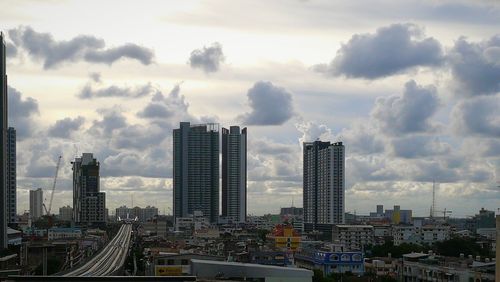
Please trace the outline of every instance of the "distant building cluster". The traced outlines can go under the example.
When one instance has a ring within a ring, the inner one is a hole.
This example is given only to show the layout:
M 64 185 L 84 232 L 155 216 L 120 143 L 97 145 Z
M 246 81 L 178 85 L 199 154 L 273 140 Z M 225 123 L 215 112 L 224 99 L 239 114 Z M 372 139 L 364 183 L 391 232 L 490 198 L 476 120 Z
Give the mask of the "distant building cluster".
M 158 216 L 158 208 L 157 208 L 153 206 L 148 206 L 144 208 L 137 207 L 131 208 L 126 207 L 128 206 L 122 206 L 118 208 L 117 207 L 115 212 L 116 218 L 116 220 L 121 220 L 126 219 L 135 220 L 141 222 L 145 222 L 150 221 L 154 219 Z

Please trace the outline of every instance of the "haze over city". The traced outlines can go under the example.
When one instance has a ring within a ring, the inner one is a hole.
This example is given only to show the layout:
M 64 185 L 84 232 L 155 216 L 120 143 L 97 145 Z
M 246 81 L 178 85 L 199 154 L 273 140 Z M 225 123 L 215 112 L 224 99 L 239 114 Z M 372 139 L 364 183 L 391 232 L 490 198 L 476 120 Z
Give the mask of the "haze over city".
M 78 155 L 90 151 L 101 164 L 101 191 L 106 192 L 106 205 L 111 211 L 124 204 L 141 206 L 154 205 L 163 213 L 172 213 L 172 131 L 182 121 L 197 123 L 217 122 L 222 126 L 239 125 L 248 127 L 248 214 L 278 213 L 279 208 L 292 205 L 302 206 L 302 141 L 342 141 L 345 146 L 345 212 L 365 213 L 374 210 L 376 203 L 412 209 L 415 215 L 428 215 L 432 200 L 432 182 L 437 182 L 437 207 L 453 210 L 452 218 L 473 215 L 482 207 L 496 211 L 500 197 L 500 9 L 496 1 L 357 1 L 353 3 L 330 1 L 162 1 L 141 3 L 133 1 L 112 2 L 92 1 L 1 1 L 0 26 L 6 37 L 9 108 L 9 125 L 17 129 L 17 213 L 29 210 L 29 189 L 50 189 L 58 156 L 63 156 L 53 205 L 55 209 L 72 203 L 72 174 L 70 162 Z

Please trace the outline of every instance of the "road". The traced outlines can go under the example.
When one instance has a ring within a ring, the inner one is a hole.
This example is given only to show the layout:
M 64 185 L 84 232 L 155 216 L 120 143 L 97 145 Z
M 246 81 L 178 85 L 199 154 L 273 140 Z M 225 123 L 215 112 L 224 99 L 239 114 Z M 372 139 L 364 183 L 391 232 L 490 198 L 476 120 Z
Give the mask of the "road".
M 114 238 L 105 246 L 103 250 L 82 266 L 70 272 L 63 275 L 64 276 L 105 276 L 114 275 L 123 265 L 127 256 L 131 238 L 132 228 L 132 224 L 123 224 Z

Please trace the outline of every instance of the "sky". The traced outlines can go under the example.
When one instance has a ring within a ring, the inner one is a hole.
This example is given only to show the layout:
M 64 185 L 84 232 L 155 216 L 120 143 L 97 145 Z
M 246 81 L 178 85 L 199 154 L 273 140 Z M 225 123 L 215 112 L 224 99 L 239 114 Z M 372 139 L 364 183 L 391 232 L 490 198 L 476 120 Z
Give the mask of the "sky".
M 41 187 L 48 200 L 58 157 L 63 156 L 53 204 L 54 208 L 72 204 L 72 179 L 71 160 L 85 152 L 92 152 L 101 164 L 101 191 L 106 192 L 106 204 L 111 213 L 120 205 L 137 206 L 156 205 L 162 214 L 172 213 L 172 131 L 182 120 L 194 123 L 216 122 L 225 127 L 236 125 L 248 127 L 248 212 L 253 215 L 279 212 L 279 207 L 302 206 L 302 141 L 343 141 L 346 148 L 346 211 L 363 215 L 374 210 L 377 204 L 412 209 L 417 216 L 428 216 L 432 200 L 432 186 L 435 181 L 437 210 L 453 210 L 452 217 L 472 216 L 482 207 L 496 211 L 500 205 L 500 5 L 497 1 L 423 0 L 394 1 L 382 0 L 339 1 L 321 0 L 116 1 L 0 0 L 0 28 L 6 36 L 9 107 L 9 124 L 17 129 L 17 159 L 18 213 L 29 209 L 29 190 Z

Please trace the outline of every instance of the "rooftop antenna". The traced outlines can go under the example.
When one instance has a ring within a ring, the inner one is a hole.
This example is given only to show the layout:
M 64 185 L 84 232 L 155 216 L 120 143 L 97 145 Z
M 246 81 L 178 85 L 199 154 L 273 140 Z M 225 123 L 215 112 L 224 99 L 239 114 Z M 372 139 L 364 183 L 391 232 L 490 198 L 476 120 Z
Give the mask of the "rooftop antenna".
M 294 207 L 294 197 L 292 194 L 292 200 L 291 207 Z

